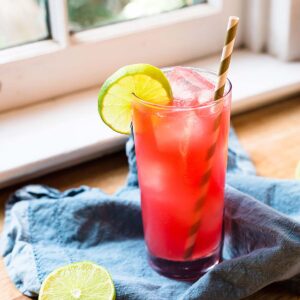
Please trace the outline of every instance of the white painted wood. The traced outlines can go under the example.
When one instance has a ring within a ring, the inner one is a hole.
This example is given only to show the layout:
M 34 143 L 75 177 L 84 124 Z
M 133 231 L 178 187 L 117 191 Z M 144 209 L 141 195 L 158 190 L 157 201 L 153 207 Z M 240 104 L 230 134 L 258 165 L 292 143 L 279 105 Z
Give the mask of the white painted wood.
M 79 163 L 94 157 L 100 156 L 104 153 L 108 153 L 122 147 L 126 137 L 112 131 L 101 122 L 98 115 L 96 102 L 98 89 L 92 89 L 92 90 L 35 105 L 30 107 L 4 113 L 0 117 L 0 138 L 1 142 L 0 153 L 0 187 L 6 184 L 15 182 L 23 178 L 27 178 L 37 174 L 42 174 L 55 169 L 59 169 L 75 163 Z
M 269 29 L 269 16 L 270 0 L 245 0 L 244 15 L 245 21 L 244 42 L 246 47 L 250 50 L 256 52 L 261 52 L 266 49 L 268 31 Z
M 48 4 L 50 17 L 50 29 L 52 37 L 52 39 L 60 45 L 64 47 L 66 47 L 69 43 L 69 35 L 70 37 L 69 30 L 68 13 L 67 4 L 67 0 L 59 0 L 61 1 L 53 0 L 48 0 Z
M 296 60 L 300 58 L 300 0 L 245 0 L 244 11 L 245 24 L 244 31 L 244 43 L 247 48 L 255 52 L 261 52 L 266 51 L 282 60 Z
M 61 46 L 56 42 L 52 40 L 44 40 L 46 41 L 41 41 L 20 46 L 6 49 L 0 51 L 0 69 L 1 75 L 0 79 L 4 80 L 5 78 L 10 79 L 10 76 L 17 75 L 18 64 L 19 62 L 30 61 L 34 58 L 43 56 L 43 57 L 56 53 L 61 50 L 62 46 Z M 1 72 L 1 70 L 7 67 L 11 68 L 13 65 L 16 69 L 14 74 L 13 72 L 12 75 L 6 71 Z
M 300 0 L 271 0 L 270 7 L 270 15 L 268 41 L 268 52 L 278 57 L 283 60 L 295 60 L 300 58 Z
M 289 51 L 287 59 L 290 60 L 295 60 L 300 59 L 300 1 L 298 0 L 292 0 L 291 4 L 290 19 L 290 24 L 289 45 Z
M 276 56 L 282 59 L 287 59 L 288 49 L 288 40 L 290 24 L 289 25 L 290 19 L 290 0 L 281 1 L 279 0 L 271 0 L 270 11 L 270 21 L 269 29 L 270 29 L 268 37 L 268 52 L 275 56 Z
M 159 66 L 176 64 L 210 54 L 219 52 L 223 45 L 224 33 L 228 16 L 241 14 L 243 3 L 238 0 L 211 0 L 208 4 L 198 5 L 152 17 L 108 26 L 89 32 L 75 34 L 69 46 L 64 48 L 64 39 L 59 32 L 55 35 L 62 45 L 49 42 L 49 49 L 40 48 L 41 43 L 19 47 L 16 55 L 16 49 L 1 51 L 0 60 L 0 79 L 2 87 L 0 94 L 0 111 L 5 110 L 40 101 L 48 100 L 52 98 L 91 87 L 104 81 L 107 76 L 120 67 L 126 64 L 141 62 L 147 62 Z M 242 35 L 238 34 L 236 45 L 242 44 Z M 242 32 L 243 21 L 241 21 L 240 32 Z M 60 2 L 53 0 L 53 3 Z
M 24 108 L 0 114 L 0 187 L 59 169 L 120 149 L 124 146 L 126 137 L 115 133 L 101 122 L 97 110 L 97 95 L 99 86 L 90 90 L 70 95 Z M 277 101 L 289 95 L 300 91 L 300 63 L 286 63 L 264 54 L 255 54 L 246 50 L 234 51 L 229 73 L 229 77 L 233 84 L 233 113 L 238 113 L 273 101 Z M 219 54 L 208 58 L 187 62 L 186 65 L 197 66 L 215 71 L 218 70 Z

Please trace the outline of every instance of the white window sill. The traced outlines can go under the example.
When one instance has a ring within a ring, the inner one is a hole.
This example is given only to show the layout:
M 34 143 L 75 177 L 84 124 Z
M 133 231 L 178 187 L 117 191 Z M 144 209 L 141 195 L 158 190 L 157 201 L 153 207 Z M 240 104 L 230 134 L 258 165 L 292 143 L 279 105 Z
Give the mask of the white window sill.
M 0 139 L 1 143 L 0 154 L 0 187 L 43 174 L 91 159 L 116 150 L 123 148 L 127 137 L 115 133 L 100 122 L 97 110 L 97 95 L 99 87 L 92 89 L 16 110 L 0 114 Z M 246 50 L 235 51 L 230 71 L 230 75 L 233 85 L 233 114 L 271 102 L 300 91 L 300 63 L 287 63 L 281 62 L 269 56 L 260 54 L 254 54 Z M 196 66 L 216 70 L 218 65 L 219 55 L 187 63 L 186 65 Z

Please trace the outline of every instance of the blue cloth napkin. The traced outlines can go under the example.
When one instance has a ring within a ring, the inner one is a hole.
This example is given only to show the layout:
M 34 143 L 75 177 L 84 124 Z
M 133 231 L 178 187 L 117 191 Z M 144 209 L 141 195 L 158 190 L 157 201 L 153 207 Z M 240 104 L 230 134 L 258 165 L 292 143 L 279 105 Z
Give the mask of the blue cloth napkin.
M 263 178 L 255 175 L 255 169 L 247 156 L 240 146 L 232 130 L 230 134 L 225 216 L 225 235 L 223 255 L 224 261 L 194 283 L 182 282 L 166 278 L 156 273 L 147 265 L 140 208 L 140 196 L 137 179 L 134 146 L 132 139 L 127 142 L 127 152 L 130 170 L 127 185 L 111 197 L 98 189 L 84 186 L 62 192 L 45 186 L 31 185 L 16 191 L 10 198 L 6 206 L 5 225 L 1 240 L 1 251 L 10 277 L 21 292 L 29 296 L 37 295 L 42 282 L 49 273 L 58 267 L 77 261 L 90 260 L 107 267 L 115 283 L 118 299 L 133 299 L 154 300 L 167 299 L 230 300 L 241 299 L 274 282 L 282 282 L 296 293 L 300 293 L 300 182 L 291 180 L 279 180 Z

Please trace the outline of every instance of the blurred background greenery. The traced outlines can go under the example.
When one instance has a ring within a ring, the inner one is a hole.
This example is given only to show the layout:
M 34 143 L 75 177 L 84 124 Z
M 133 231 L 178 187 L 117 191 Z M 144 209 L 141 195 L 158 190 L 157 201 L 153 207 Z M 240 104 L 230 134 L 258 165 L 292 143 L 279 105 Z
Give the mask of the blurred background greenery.
M 69 28 L 71 32 L 77 32 L 82 30 L 137 18 L 145 17 L 197 4 L 206 2 L 206 0 L 68 0 Z M 0 49 L 14 46 L 35 41 L 47 39 L 51 37 L 49 22 L 48 0 L 0 0 Z
M 79 31 L 83 29 L 105 25 L 109 23 L 113 23 L 156 14 L 182 8 L 187 6 L 205 2 L 204 0 L 68 0 L 68 6 L 70 25 L 70 29 L 73 31 Z

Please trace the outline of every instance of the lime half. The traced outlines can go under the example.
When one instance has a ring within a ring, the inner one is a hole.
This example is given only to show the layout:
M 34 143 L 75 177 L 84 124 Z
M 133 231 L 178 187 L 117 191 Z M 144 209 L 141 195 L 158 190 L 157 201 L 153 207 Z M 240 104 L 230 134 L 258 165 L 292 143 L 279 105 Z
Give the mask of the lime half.
M 39 300 L 74 300 L 78 299 L 83 300 L 113 300 L 116 296 L 115 289 L 111 278 L 108 272 L 102 267 L 91 262 L 86 261 L 72 264 L 59 268 L 51 273 L 44 281 L 40 289 Z
M 121 68 L 108 78 L 103 85 L 100 90 L 98 98 L 98 107 L 99 113 L 103 121 L 111 128 L 118 133 L 130 134 L 130 125 L 132 117 L 132 102 L 134 95 L 141 99 L 151 103 L 165 105 L 171 102 L 172 96 L 172 91 L 168 80 L 160 69 L 148 64 L 133 64 Z

